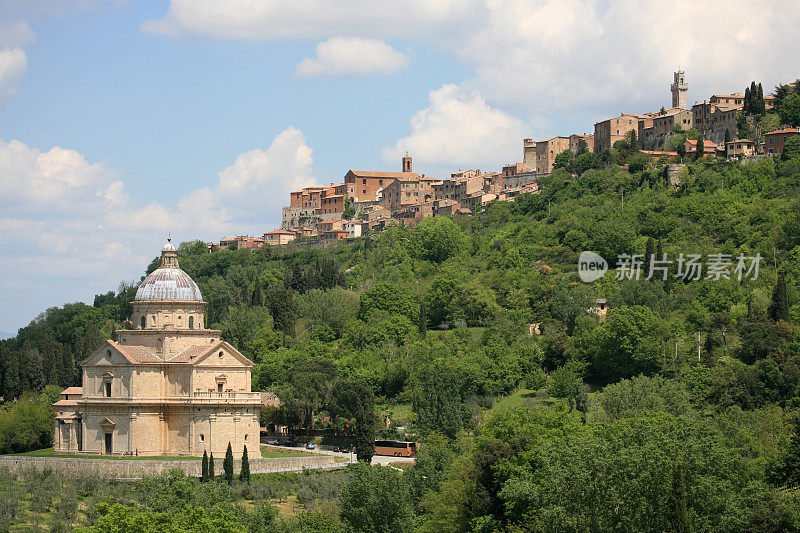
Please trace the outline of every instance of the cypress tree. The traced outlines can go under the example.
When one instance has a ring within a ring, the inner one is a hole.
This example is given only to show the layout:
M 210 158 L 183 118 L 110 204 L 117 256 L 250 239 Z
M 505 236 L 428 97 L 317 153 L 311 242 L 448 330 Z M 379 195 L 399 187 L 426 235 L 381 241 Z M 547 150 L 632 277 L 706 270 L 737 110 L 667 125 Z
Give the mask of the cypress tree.
M 783 463 L 780 472 L 780 482 L 792 485 L 797 485 L 800 481 L 800 417 L 795 422 L 794 435 L 792 435 L 786 455 L 783 458 Z
M 751 110 L 752 106 L 751 101 L 751 92 L 749 87 L 745 89 L 745 92 L 743 106 L 743 112 L 747 115 L 751 114 Z
M 781 271 L 778 276 L 772 295 L 771 302 L 768 308 L 768 314 L 771 319 L 776 322 L 782 320 L 788 320 L 789 310 L 787 287 L 784 272 Z
M 704 141 L 702 136 L 700 136 L 697 141 L 695 158 L 697 159 L 701 159 L 703 157 L 704 153 Z
M 758 101 L 757 103 L 758 107 L 757 112 L 762 115 L 766 113 L 766 108 L 764 100 L 763 88 L 761 83 L 757 84 L 758 92 Z
M 732 141 L 731 134 L 729 129 L 726 129 L 725 132 L 725 143 L 727 147 L 727 143 Z
M 241 471 L 239 476 L 239 480 L 243 483 L 250 483 L 250 471 L 248 455 L 247 447 L 245 445 L 242 456 Z
M 215 475 L 214 459 L 213 455 L 213 451 L 212 451 L 209 458 L 208 465 L 208 479 L 209 481 L 214 479 Z
M 644 272 L 646 276 L 650 276 L 651 272 L 650 268 L 652 259 L 656 253 L 654 240 L 650 236 L 646 242 L 645 256 L 644 259 Z
M 679 461 L 673 467 L 672 484 L 669 495 L 667 505 L 667 513 L 668 531 L 678 533 L 687 533 L 691 531 L 691 526 L 688 515 L 687 506 L 687 497 L 686 484 L 684 472 L 684 463 Z
M 229 442 L 226 453 L 223 463 L 224 476 L 226 481 L 231 485 L 233 481 L 233 460 L 232 447 L 230 442 Z
M 201 482 L 207 482 L 209 479 L 209 472 L 208 467 L 209 469 L 208 456 L 207 451 L 204 450 L 202 461 L 202 465 Z

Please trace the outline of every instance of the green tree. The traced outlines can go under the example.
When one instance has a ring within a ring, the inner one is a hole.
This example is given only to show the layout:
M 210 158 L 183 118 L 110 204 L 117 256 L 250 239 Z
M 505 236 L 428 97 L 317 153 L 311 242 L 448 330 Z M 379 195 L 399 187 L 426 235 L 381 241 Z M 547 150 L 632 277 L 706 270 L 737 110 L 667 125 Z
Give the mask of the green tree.
M 451 438 L 455 437 L 457 433 L 467 425 L 471 414 L 463 402 L 460 379 L 456 372 L 455 368 L 446 368 L 439 366 L 425 369 L 418 378 L 413 397 L 413 409 L 417 416 L 417 425 L 426 432 L 439 432 Z
M 408 488 L 400 474 L 392 468 L 375 468 L 362 463 L 348 468 L 349 478 L 347 483 L 340 493 L 340 517 L 351 531 L 367 533 L 400 533 L 413 531 L 414 520 Z
M 213 451 L 210 453 L 208 465 L 209 481 L 214 480 L 215 476 L 215 471 L 214 462 Z
M 247 446 L 244 447 L 241 464 L 241 469 L 239 479 L 242 483 L 250 483 L 250 469 L 248 455 Z
M 783 123 L 795 127 L 800 127 L 800 93 L 795 93 L 785 98 L 778 111 Z
M 234 468 L 232 448 L 231 443 L 229 442 L 223 463 L 224 479 L 230 484 L 232 484 L 234 474 L 233 470 Z
M 418 328 L 421 336 L 424 338 L 427 332 L 427 311 L 425 302 L 423 297 L 420 301 L 420 306 L 418 324 Z
M 781 156 L 782 161 L 787 161 L 796 157 L 800 157 L 800 135 L 795 135 L 787 140 L 783 147 L 782 151 Z
M 374 445 L 378 424 L 378 418 L 375 411 L 375 400 L 372 388 L 366 383 L 360 380 L 346 379 L 340 379 L 332 386 L 329 409 L 334 416 L 339 417 L 343 416 L 353 419 L 355 427 L 354 432 L 354 444 L 359 461 L 370 462 L 374 453 Z
M 588 406 L 588 393 L 587 388 L 582 378 L 583 371 L 586 365 L 582 362 L 574 361 L 570 361 L 552 373 L 548 385 L 548 392 L 553 397 L 565 399 L 571 410 L 576 409 L 586 414 Z
M 553 167 L 554 170 L 559 169 L 568 169 L 575 156 L 571 150 L 567 149 L 560 153 L 555 156 Z
M 303 418 L 303 425 L 308 430 L 313 429 L 315 412 L 323 407 L 327 401 L 330 390 L 337 373 L 335 362 L 325 357 L 320 356 L 299 360 L 290 369 L 288 386 L 284 391 L 281 396 L 288 408 L 293 410 Z
M 696 151 L 695 155 L 695 159 L 702 159 L 704 155 L 704 151 L 705 149 L 704 145 L 704 141 L 702 137 L 700 137 L 697 141 Z
M 678 144 L 676 149 L 678 157 L 679 157 L 681 161 L 686 155 L 686 149 L 684 143 L 679 143 L 681 144 Z
M 771 319 L 776 322 L 782 320 L 788 320 L 789 316 L 789 308 L 787 284 L 786 283 L 785 274 L 782 270 L 778 275 L 776 283 L 772 293 L 771 301 L 768 310 L 768 314 Z
M 396 285 L 385 283 L 379 283 L 362 294 L 360 301 L 358 317 L 363 320 L 368 318 L 373 311 L 380 310 L 392 315 L 400 315 L 408 317 L 415 324 L 418 319 L 419 306 L 415 296 L 409 291 Z
M 685 467 L 685 462 L 679 461 L 673 465 L 672 478 L 672 482 L 667 503 L 667 515 L 668 531 L 676 533 L 689 533 L 691 529 L 687 506 L 687 489 L 684 471 Z
M 635 130 L 630 130 L 628 137 L 629 150 L 631 153 L 635 153 L 639 151 L 639 144 L 637 134 Z
M 567 335 L 572 336 L 576 321 L 579 317 L 587 314 L 589 308 L 594 302 L 594 294 L 591 288 L 585 285 L 569 286 L 558 285 L 554 290 L 550 299 L 550 311 L 553 317 L 560 319 L 565 325 Z
M 727 147 L 727 143 L 728 143 L 732 141 L 732 137 L 729 129 L 726 128 L 725 133 L 725 135 L 724 142 Z
M 206 450 L 204 450 L 202 461 L 201 472 L 201 482 L 206 482 L 210 480 L 209 471 L 208 455 Z
M 651 374 L 660 370 L 663 366 L 666 355 L 659 328 L 658 318 L 652 310 L 646 307 L 637 305 L 628 307 L 620 307 L 609 311 L 605 323 L 596 330 L 595 335 L 596 350 L 591 365 L 592 373 L 599 379 L 610 382 L 640 374 Z
M 778 483 L 792 485 L 800 485 L 800 417 L 795 417 L 794 424 L 793 433 L 790 438 L 789 445 L 785 453 L 780 462 L 776 480 Z
M 293 291 L 284 287 L 275 285 L 269 288 L 266 295 L 267 305 L 273 319 L 274 328 L 289 336 L 293 336 L 295 332 L 296 314 L 293 296 Z
M 459 254 L 466 246 L 466 239 L 457 224 L 447 217 L 428 217 L 415 226 L 411 239 L 411 246 L 415 255 L 421 259 L 433 262 L 440 263 Z

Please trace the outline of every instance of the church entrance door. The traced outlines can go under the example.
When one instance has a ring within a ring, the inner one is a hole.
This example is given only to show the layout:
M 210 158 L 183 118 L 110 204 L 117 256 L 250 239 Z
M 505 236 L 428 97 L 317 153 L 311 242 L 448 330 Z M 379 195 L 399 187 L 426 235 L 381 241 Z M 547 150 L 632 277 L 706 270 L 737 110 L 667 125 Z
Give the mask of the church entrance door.
M 105 433 L 105 454 L 107 455 L 111 455 L 112 453 L 113 448 L 112 443 L 112 433 Z

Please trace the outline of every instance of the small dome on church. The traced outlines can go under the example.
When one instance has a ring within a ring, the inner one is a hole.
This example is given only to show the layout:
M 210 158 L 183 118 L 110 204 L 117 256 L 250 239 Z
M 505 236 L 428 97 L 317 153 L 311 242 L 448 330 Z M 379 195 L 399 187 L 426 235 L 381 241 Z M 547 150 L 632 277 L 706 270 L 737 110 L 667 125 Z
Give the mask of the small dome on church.
M 202 301 L 202 296 L 199 287 L 181 268 L 163 267 L 155 270 L 141 283 L 136 293 L 135 300 L 169 300 Z
M 171 238 L 168 238 L 168 242 L 162 247 L 162 252 L 167 251 L 176 251 L 176 247 L 171 243 Z

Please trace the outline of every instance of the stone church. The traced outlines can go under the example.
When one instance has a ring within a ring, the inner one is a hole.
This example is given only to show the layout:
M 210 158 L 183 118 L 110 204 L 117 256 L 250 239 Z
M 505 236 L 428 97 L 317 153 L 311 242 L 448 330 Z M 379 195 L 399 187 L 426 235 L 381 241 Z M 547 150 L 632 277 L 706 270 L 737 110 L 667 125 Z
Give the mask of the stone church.
M 205 329 L 204 312 L 206 304 L 196 283 L 179 267 L 176 248 L 168 241 L 161 251 L 161 265 L 139 285 L 132 307 L 131 326 L 116 332 L 116 341 L 108 340 L 82 363 L 82 387 L 70 387 L 61 393 L 61 398 L 55 405 L 54 452 L 62 454 L 149 455 L 202 455 L 205 450 L 221 458 L 230 442 L 237 457 L 246 445 L 250 457 L 259 457 L 259 420 L 261 397 L 258 392 L 251 392 L 251 370 L 253 363 L 220 337 L 221 331 Z

